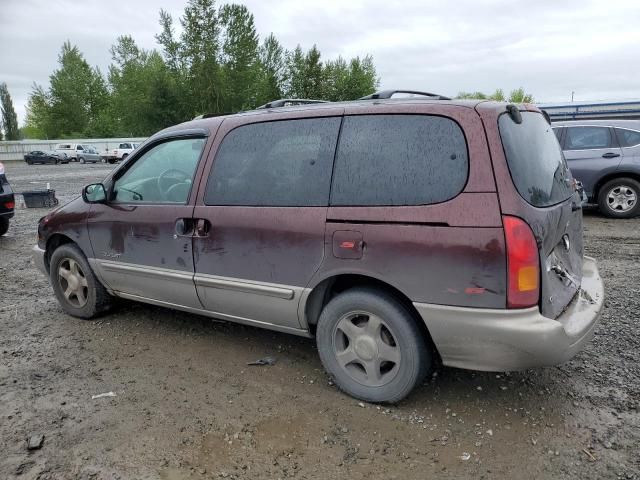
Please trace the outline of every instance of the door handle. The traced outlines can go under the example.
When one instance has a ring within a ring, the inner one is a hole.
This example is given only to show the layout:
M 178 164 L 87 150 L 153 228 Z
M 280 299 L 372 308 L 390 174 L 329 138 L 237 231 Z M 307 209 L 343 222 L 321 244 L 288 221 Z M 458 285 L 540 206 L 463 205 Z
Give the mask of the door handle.
M 621 156 L 619 155 L 621 154 L 610 152 L 608 152 L 602 155 L 603 158 L 613 158 Z
M 191 219 L 179 218 L 181 219 L 176 220 L 175 225 L 175 229 L 174 238 L 181 236 L 191 236 L 193 228 Z
M 211 223 L 206 219 L 197 219 L 196 222 L 195 232 L 195 236 L 200 237 L 207 237 L 211 229 Z

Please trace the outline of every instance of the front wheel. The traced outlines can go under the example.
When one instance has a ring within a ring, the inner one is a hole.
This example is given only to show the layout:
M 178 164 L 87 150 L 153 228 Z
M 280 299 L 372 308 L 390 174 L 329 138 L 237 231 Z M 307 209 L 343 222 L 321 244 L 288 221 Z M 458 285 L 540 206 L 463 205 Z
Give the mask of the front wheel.
M 0 236 L 2 236 L 6 234 L 8 230 L 9 226 L 9 219 L 1 217 L 0 218 Z
M 79 163 L 82 164 L 86 163 L 85 162 L 85 159 L 82 157 L 79 158 Z
M 50 278 L 54 292 L 63 310 L 70 315 L 85 319 L 90 319 L 109 309 L 112 298 L 95 276 L 81 250 L 73 244 L 64 244 L 56 249 L 51 256 L 50 267 Z
M 640 183 L 634 179 L 625 177 L 621 177 L 609 181 L 602 186 L 599 191 L 598 200 L 599 207 L 602 213 L 609 217 L 616 218 L 630 218 L 640 214 Z
M 335 297 L 324 307 L 318 322 L 316 337 L 319 354 L 325 369 L 332 375 L 337 386 L 346 393 L 356 398 L 370 402 L 398 402 L 408 395 L 416 385 L 420 383 L 431 368 L 432 356 L 423 335 L 410 311 L 392 295 L 381 289 L 367 287 L 351 289 Z

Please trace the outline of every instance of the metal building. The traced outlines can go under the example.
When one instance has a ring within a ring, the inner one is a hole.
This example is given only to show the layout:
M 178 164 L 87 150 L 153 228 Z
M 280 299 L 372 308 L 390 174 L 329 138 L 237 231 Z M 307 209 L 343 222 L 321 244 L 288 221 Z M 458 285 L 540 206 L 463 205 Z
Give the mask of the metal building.
M 537 104 L 538 107 L 545 110 L 552 121 L 591 119 L 640 119 L 640 100 L 633 101 L 609 102 L 586 102 L 556 103 L 549 103 Z

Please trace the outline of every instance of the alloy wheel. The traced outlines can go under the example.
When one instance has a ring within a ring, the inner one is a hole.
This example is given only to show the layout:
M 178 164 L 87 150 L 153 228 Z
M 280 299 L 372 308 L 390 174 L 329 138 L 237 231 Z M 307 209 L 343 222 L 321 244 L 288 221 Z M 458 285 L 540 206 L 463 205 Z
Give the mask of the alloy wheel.
M 65 258 L 59 263 L 58 272 L 58 280 L 60 284 L 61 290 L 67 302 L 74 307 L 81 308 L 87 303 L 88 293 L 88 283 L 84 273 L 80 265 L 74 260 L 70 258 Z
M 638 195 L 633 189 L 625 185 L 617 185 L 610 189 L 607 195 L 607 205 L 609 209 L 615 212 L 625 213 L 631 210 L 636 204 Z
M 398 372 L 401 359 L 400 349 L 390 327 L 382 318 L 367 312 L 351 312 L 343 316 L 336 325 L 333 337 L 334 354 L 339 365 L 352 379 L 363 385 L 371 387 L 381 386 L 391 382 Z

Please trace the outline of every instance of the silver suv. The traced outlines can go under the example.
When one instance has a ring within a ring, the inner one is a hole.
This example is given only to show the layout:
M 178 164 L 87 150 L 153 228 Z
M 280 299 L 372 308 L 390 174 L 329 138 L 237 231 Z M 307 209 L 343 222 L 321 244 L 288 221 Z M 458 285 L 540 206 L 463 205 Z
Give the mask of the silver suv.
M 553 128 L 562 147 L 573 176 L 583 184 L 589 202 L 598 204 L 600 211 L 607 216 L 617 218 L 629 218 L 640 214 L 640 120 L 578 120 L 554 123 Z

